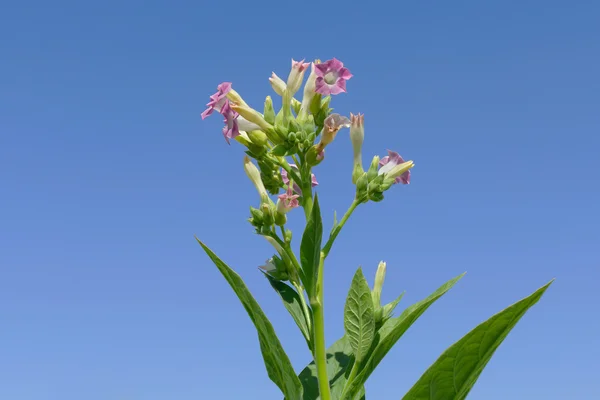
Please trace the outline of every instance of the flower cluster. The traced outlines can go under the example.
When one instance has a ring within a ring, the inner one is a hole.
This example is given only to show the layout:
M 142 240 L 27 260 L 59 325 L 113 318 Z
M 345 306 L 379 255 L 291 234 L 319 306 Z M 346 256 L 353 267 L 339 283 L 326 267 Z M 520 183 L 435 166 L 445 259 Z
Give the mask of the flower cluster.
M 232 138 L 247 148 L 244 169 L 259 193 L 260 202 L 257 208 L 251 207 L 251 216 L 249 220 L 259 234 L 270 238 L 275 226 L 280 226 L 284 232 L 288 213 L 297 208 L 303 208 L 308 219 L 313 201 L 313 189 L 318 183 L 312 169 L 324 160 L 326 147 L 332 144 L 341 130 L 348 128 L 353 150 L 352 182 L 357 185 L 356 200 L 358 204 L 370 201 L 380 201 L 385 191 L 395 183 L 409 184 L 413 163 L 404 161 L 398 153 L 391 151 L 384 158 L 375 157 L 369 169 L 365 171 L 362 164 L 362 147 L 364 139 L 364 114 L 346 116 L 336 113 L 330 107 L 331 97 L 347 91 L 347 83 L 352 75 L 342 62 L 334 58 L 323 62 L 317 60 L 310 62 L 292 60 L 290 71 L 286 81 L 273 72 L 268 80 L 276 95 L 281 96 L 282 107 L 276 111 L 271 97 L 266 97 L 262 113 L 250 107 L 233 88 L 231 82 L 224 82 L 217 86 L 217 92 L 211 96 L 206 109 L 202 114 L 203 119 L 216 112 L 223 116 L 223 135 L 229 144 Z M 280 271 L 279 276 L 289 276 L 285 258 L 280 256 L 280 262 L 267 264 L 266 272 Z M 295 95 L 300 92 L 303 98 L 296 100 Z M 310 73 L 305 81 L 305 75 L 310 66 Z

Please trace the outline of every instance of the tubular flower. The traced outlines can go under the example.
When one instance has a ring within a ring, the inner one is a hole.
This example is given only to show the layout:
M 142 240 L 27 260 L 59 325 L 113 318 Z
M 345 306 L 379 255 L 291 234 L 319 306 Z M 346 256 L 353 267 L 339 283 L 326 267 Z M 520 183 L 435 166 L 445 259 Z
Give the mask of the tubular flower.
M 324 146 L 328 145 L 334 140 L 337 133 L 342 127 L 351 127 L 351 121 L 346 117 L 334 113 L 329 115 L 325 120 L 322 135 L 321 141 L 320 143 Z
M 377 175 L 388 174 L 394 174 L 395 170 L 395 167 L 405 163 L 404 159 L 397 153 L 390 150 L 388 150 L 388 156 L 382 158 L 379 163 L 380 168 Z M 399 183 L 406 184 L 410 184 L 410 170 L 406 170 L 394 179 L 394 184 Z
M 298 207 L 299 203 L 298 198 L 301 197 L 297 194 L 295 194 L 292 188 L 289 184 L 286 192 L 278 196 L 277 209 L 277 213 L 284 215 L 294 208 Z
M 211 115 L 215 111 L 221 113 L 222 108 L 228 100 L 227 99 L 227 93 L 231 91 L 232 86 L 232 82 L 224 82 L 218 85 L 216 93 L 210 96 L 210 100 L 207 104 L 207 109 L 201 113 L 202 120 Z
M 350 79 L 352 75 L 348 69 L 344 67 L 342 62 L 334 58 L 323 63 L 317 64 L 315 66 L 315 72 L 317 76 L 315 84 L 315 91 L 323 95 L 335 95 L 346 91 L 346 81 Z

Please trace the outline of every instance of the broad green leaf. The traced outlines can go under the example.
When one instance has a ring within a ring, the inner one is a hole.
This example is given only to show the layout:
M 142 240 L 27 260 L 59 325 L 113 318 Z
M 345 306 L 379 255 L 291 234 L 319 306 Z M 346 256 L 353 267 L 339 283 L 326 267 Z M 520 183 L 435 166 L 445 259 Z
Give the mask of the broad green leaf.
M 288 311 L 296 323 L 305 339 L 309 348 L 312 353 L 312 344 L 311 333 L 309 326 L 313 321 L 307 321 L 302 306 L 300 298 L 300 294 L 289 285 L 273 278 L 267 274 L 265 274 L 271 285 L 279 295 L 281 298 L 285 307 Z
M 552 282 L 552 281 L 530 295 L 495 315 L 478 326 L 445 351 L 421 377 L 403 398 L 403 400 L 464 400 L 496 350 L 511 330 L 530 307 L 537 303 Z
M 315 287 L 317 279 L 320 256 L 322 236 L 323 229 L 321 216 L 317 194 L 315 196 L 312 211 L 307 223 L 301 242 L 300 253 L 301 262 L 303 271 L 302 276 L 304 285 L 309 297 L 312 298 L 315 292 Z
M 370 353 L 366 359 L 355 379 L 350 384 L 347 399 L 353 399 L 353 395 L 364 386 L 365 382 L 381 361 L 399 339 L 418 318 L 438 299 L 457 283 L 464 275 L 464 273 L 459 276 L 450 280 L 440 287 L 433 293 L 422 301 L 416 303 L 405 309 L 399 317 L 391 318 L 386 322 L 383 325 L 377 333 Z
M 299 379 L 296 375 L 291 363 L 280 342 L 276 334 L 272 325 L 252 295 L 239 275 L 236 273 L 219 258 L 204 243 L 197 239 L 197 240 L 209 257 L 217 267 L 230 285 L 243 305 L 255 326 L 257 331 L 261 350 L 269 378 L 281 389 L 287 400 L 297 400 L 302 399 L 303 388 Z
M 375 328 L 374 307 L 370 289 L 368 283 L 359 267 L 353 278 L 346 302 L 344 312 L 344 324 L 346 335 L 351 345 L 356 362 L 360 362 L 369 351 L 375 335 Z
M 326 354 L 327 370 L 327 374 L 330 379 L 331 394 L 333 400 L 340 400 L 342 392 L 354 360 L 350 344 L 345 335 L 326 350 Z M 315 364 L 312 362 L 300 373 L 299 377 L 304 389 L 304 396 L 303 400 L 319 400 L 320 398 Z M 361 388 L 355 400 L 365 400 L 365 395 L 364 388 Z

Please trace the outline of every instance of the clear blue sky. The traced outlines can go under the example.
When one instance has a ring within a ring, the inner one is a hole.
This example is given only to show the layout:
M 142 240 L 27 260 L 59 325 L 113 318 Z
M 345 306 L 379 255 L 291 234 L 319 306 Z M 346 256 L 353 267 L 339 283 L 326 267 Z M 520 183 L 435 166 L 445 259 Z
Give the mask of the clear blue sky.
M 242 147 L 225 145 L 218 116 L 202 122 L 199 114 L 220 81 L 231 81 L 249 103 L 259 108 L 271 89 L 267 80 L 272 70 L 286 77 L 291 59 L 340 58 L 353 73 L 347 93 L 333 99 L 336 112 L 365 112 L 365 158 L 392 148 L 416 163 L 411 186 L 392 188 L 384 202 L 360 207 L 334 246 L 326 272 L 327 339 L 330 344 L 343 334 L 342 305 L 355 268 L 361 264 L 370 280 L 380 259 L 389 262 L 384 301 L 407 289 L 401 308 L 426 296 L 444 281 L 466 270 L 469 274 L 413 326 L 367 384 L 368 399 L 398 400 L 439 353 L 477 324 L 552 279 L 558 279 L 538 305 L 530 311 L 502 345 L 472 391 L 471 399 L 600 399 L 597 370 L 600 348 L 597 283 L 600 278 L 600 180 L 597 173 L 600 142 L 600 3 L 592 1 L 467 1 L 332 3 L 167 1 L 27 1 L 3 3 L 0 15 L 0 398 L 19 400 L 128 400 L 281 398 L 264 371 L 254 329 L 229 287 L 195 242 L 194 233 L 241 274 L 273 322 L 298 371 L 310 358 L 297 329 L 256 267 L 273 253 L 245 221 L 249 206 L 258 204 L 255 191 L 242 170 Z M 336 209 L 341 214 L 352 200 L 350 140 L 345 130 L 327 151 L 327 162 L 316 169 L 327 232 Z

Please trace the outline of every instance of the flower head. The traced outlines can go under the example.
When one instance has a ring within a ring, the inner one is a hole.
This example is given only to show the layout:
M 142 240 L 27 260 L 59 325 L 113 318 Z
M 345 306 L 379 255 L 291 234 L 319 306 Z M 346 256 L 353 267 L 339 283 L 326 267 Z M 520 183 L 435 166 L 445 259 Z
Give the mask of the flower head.
M 288 176 L 288 174 L 286 170 L 282 168 L 281 172 L 281 176 L 282 180 L 285 185 L 289 185 L 290 180 Z M 311 173 L 311 186 L 314 187 L 318 185 L 318 182 L 315 175 Z M 302 191 L 299 185 L 298 184 L 294 182 L 293 186 L 294 190 L 297 194 L 302 195 Z M 292 169 L 298 170 L 298 167 L 294 164 L 289 164 Z
M 380 167 L 378 175 L 393 173 L 393 169 L 397 166 L 405 163 L 404 159 L 397 153 L 390 150 L 388 150 L 388 156 L 382 158 L 379 163 Z M 410 184 L 410 170 L 406 170 L 394 179 L 394 184 L 399 183 L 406 184 Z
M 348 69 L 344 67 L 342 62 L 334 58 L 323 63 L 317 64 L 315 66 L 315 72 L 317 76 L 315 84 L 315 88 L 316 92 L 325 95 L 335 95 L 346 91 L 346 81 L 350 79 L 352 75 Z
M 323 134 L 321 140 L 321 145 L 325 146 L 332 142 L 337 134 L 338 131 L 343 127 L 351 127 L 351 121 L 346 117 L 339 114 L 334 114 L 329 115 L 324 121 Z
M 291 210 L 299 206 L 298 198 L 301 197 L 297 194 L 295 194 L 292 188 L 289 184 L 286 192 L 278 196 L 277 208 L 277 212 L 284 215 Z
M 223 107 L 227 101 L 227 93 L 231 91 L 232 86 L 232 82 L 224 82 L 218 85 L 216 93 L 210 96 L 210 100 L 207 104 L 207 109 L 200 114 L 203 120 L 214 112 L 215 110 L 220 113 Z

